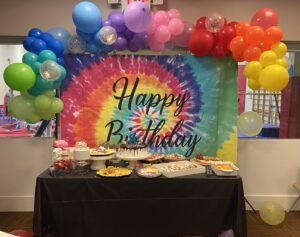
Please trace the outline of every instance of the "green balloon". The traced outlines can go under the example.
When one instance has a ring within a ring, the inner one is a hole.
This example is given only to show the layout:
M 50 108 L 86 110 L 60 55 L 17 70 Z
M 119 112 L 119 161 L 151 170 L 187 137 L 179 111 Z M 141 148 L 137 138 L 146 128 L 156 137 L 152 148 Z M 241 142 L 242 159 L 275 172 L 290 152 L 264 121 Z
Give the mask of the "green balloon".
M 26 122 L 32 124 L 34 124 L 40 121 L 41 119 L 41 117 L 39 115 L 35 114 L 32 115 L 32 116 L 26 119 Z
M 55 53 L 54 53 L 50 50 L 44 50 L 40 52 L 38 59 L 39 62 L 42 63 L 48 60 L 55 61 L 56 61 L 56 57 Z
M 55 118 L 55 114 L 48 111 L 47 112 L 41 113 L 38 114 L 40 115 L 42 119 L 46 120 L 50 120 L 54 118 Z
M 62 110 L 64 106 L 63 101 L 61 99 L 57 98 L 53 98 L 52 100 L 51 109 L 52 113 L 60 113 Z
M 28 91 L 24 90 L 25 91 L 21 91 L 20 94 L 25 97 L 30 99 L 34 99 L 35 97 L 29 94 Z
M 55 91 L 52 89 L 50 90 L 48 90 L 43 93 L 45 95 L 49 97 L 53 97 L 55 95 Z
M 15 63 L 8 66 L 7 66 L 5 70 L 3 75 L 5 82 L 11 89 L 19 91 L 27 90 L 31 88 L 35 83 L 36 79 L 36 75 L 31 68 L 31 67 L 25 64 L 21 63 Z
M 35 62 L 31 65 L 31 66 L 33 70 L 36 74 L 39 74 L 40 69 L 41 65 L 41 63 L 37 61 Z
M 52 102 L 50 98 L 48 96 L 44 95 L 41 95 L 37 96 L 34 100 L 34 106 L 37 111 L 43 111 L 48 110 L 51 106 L 51 102 Z
M 29 52 L 28 52 L 24 54 L 22 58 L 22 62 L 25 64 L 30 65 L 28 66 L 32 66 L 33 63 L 37 61 L 38 57 L 36 54 Z
M 13 117 L 15 117 L 19 119 L 23 119 L 26 120 L 26 119 L 31 117 L 34 113 L 35 115 L 35 111 L 34 109 L 32 100 L 21 95 L 20 96 L 14 97 L 14 98 L 10 100 L 8 107 L 9 111 Z

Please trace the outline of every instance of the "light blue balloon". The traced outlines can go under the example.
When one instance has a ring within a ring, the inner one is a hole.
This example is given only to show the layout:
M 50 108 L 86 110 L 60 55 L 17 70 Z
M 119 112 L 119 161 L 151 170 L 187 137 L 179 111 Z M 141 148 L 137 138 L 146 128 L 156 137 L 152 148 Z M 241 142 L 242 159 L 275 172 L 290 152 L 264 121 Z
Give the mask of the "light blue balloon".
M 51 81 L 45 80 L 45 79 L 40 76 L 42 75 L 38 75 L 36 79 L 36 87 L 42 91 L 43 91 L 47 90 L 52 89 L 53 85 L 53 82 Z
M 31 65 L 31 67 L 36 74 L 38 74 L 40 71 L 41 63 L 37 61 L 35 62 Z
M 99 43 L 94 40 L 89 42 L 88 42 L 86 46 L 86 51 L 92 53 L 96 53 L 101 51 L 102 49 L 101 45 L 99 45 Z
M 73 8 L 72 17 L 73 21 L 76 26 L 77 29 L 84 33 L 91 34 L 96 32 L 101 28 L 102 22 L 102 17 L 101 13 L 99 9 L 94 3 L 86 1 L 84 1 L 79 3 Z
M 38 59 L 39 62 L 42 63 L 45 61 L 49 60 L 53 61 L 57 61 L 55 60 L 57 59 L 55 53 L 50 50 L 42 50 L 44 51 L 40 52 Z
M 38 57 L 37 55 L 33 53 L 28 52 L 24 54 L 22 58 L 22 62 L 25 64 L 29 65 L 30 66 L 35 62 L 37 61 Z
M 49 33 L 55 38 L 61 41 L 64 44 L 65 52 L 67 48 L 67 43 L 70 38 L 71 38 L 71 35 L 67 29 L 60 27 L 56 27 L 49 29 L 48 32 Z

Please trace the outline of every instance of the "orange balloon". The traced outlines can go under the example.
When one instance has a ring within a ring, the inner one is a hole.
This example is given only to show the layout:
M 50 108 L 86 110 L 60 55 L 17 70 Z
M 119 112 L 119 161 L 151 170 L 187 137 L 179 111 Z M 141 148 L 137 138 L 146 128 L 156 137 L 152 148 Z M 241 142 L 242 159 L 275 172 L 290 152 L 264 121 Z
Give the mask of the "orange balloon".
M 239 36 L 245 36 L 246 31 L 251 27 L 251 24 L 247 21 L 242 21 L 237 24 L 235 30 L 236 28 L 236 35 Z
M 264 41 L 264 31 L 261 27 L 257 26 L 250 26 L 245 33 L 245 40 L 248 44 L 253 45 L 255 46 Z
M 264 41 L 265 42 L 262 42 L 257 45 L 261 50 L 263 52 L 269 50 L 270 50 L 270 45 L 268 44 Z
M 232 52 L 232 53 L 237 54 L 242 54 L 246 47 L 247 46 L 245 41 L 243 40 L 245 39 L 241 36 L 237 36 L 231 40 L 229 47 Z
M 232 57 L 235 61 L 240 62 L 241 62 L 245 61 L 243 55 L 243 53 L 232 53 Z
M 265 42 L 269 44 L 270 45 L 280 42 L 282 38 L 283 34 L 283 33 L 280 27 L 276 26 L 271 26 L 273 27 L 270 27 L 266 30 L 265 35 Z
M 261 54 L 261 49 L 259 47 L 255 46 L 248 46 L 245 50 L 243 54 L 244 59 L 249 62 L 254 61 L 258 61 Z

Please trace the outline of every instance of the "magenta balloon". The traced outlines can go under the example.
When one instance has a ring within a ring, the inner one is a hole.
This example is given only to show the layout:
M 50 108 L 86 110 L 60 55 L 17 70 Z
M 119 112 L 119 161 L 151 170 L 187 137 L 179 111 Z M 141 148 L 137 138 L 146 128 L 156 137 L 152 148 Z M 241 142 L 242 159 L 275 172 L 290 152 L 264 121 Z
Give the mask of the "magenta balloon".
M 125 24 L 127 28 L 134 32 L 138 32 L 137 33 L 146 31 L 150 24 L 152 19 L 152 14 L 150 9 L 148 5 L 142 2 L 138 1 L 135 1 L 131 3 L 125 8 L 124 14 L 124 18 Z
M 114 49 L 118 51 L 122 51 L 126 49 L 128 46 L 128 42 L 126 38 L 124 37 L 119 36 L 116 41 L 113 45 Z
M 124 17 L 122 13 L 123 12 L 118 11 L 114 11 L 109 14 L 108 19 L 109 20 L 111 24 L 110 26 L 111 26 L 118 32 L 124 32 L 126 30 L 126 26 L 124 21 Z
M 195 25 L 193 23 L 189 22 L 184 22 L 184 29 L 182 33 L 181 34 L 177 36 L 173 36 L 172 40 L 173 39 L 177 46 L 183 47 L 187 47 L 188 45 L 188 40 L 190 35 L 195 29 Z

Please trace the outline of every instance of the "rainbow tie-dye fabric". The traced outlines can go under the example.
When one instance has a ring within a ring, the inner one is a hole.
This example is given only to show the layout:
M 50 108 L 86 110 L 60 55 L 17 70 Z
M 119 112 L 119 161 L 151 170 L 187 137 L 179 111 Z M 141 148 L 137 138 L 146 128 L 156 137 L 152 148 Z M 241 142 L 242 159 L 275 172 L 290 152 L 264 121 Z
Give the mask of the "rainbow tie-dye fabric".
M 237 139 L 236 130 L 237 106 L 237 85 L 236 81 L 237 65 L 231 58 L 217 59 L 206 57 L 199 58 L 192 56 L 172 56 L 100 55 L 66 55 L 65 62 L 68 73 L 62 84 L 61 94 L 65 107 L 61 115 L 61 138 L 72 144 L 81 139 L 88 141 L 89 146 L 93 147 L 105 142 L 119 143 L 135 135 L 150 146 L 152 151 L 168 153 L 180 153 L 190 158 L 199 153 L 211 156 L 218 156 L 226 160 L 236 162 Z

